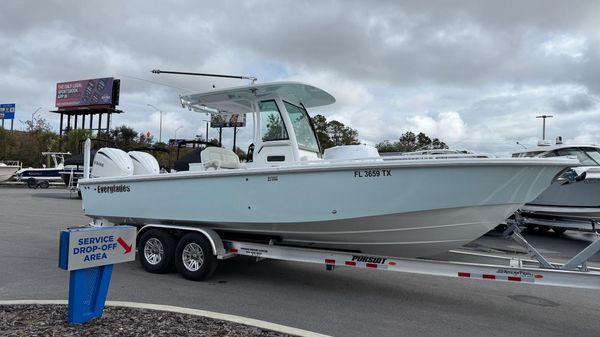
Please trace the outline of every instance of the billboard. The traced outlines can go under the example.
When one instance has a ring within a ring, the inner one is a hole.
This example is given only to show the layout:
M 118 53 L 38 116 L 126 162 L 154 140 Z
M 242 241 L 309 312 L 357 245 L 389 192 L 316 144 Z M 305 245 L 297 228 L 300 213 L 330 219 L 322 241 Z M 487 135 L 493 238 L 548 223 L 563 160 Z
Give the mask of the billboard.
M 211 114 L 211 127 L 215 128 L 226 127 L 244 127 L 246 124 L 246 114 L 242 114 L 220 113 Z
M 14 119 L 16 105 L 14 103 L 12 104 L 0 104 L 0 119 Z
M 119 92 L 118 81 L 111 77 L 109 78 L 103 78 L 83 80 L 67 82 L 57 83 L 56 90 L 56 107 L 61 108 L 100 105 L 117 105 Z

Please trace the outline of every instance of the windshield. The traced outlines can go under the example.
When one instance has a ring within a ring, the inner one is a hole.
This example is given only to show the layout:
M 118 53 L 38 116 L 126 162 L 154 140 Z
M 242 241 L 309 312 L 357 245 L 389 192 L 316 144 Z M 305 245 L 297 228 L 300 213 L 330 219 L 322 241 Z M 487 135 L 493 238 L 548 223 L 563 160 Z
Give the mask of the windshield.
M 513 157 L 533 157 L 537 156 L 542 153 L 544 153 L 544 151 L 529 151 L 531 152 L 526 152 L 516 153 L 511 156 Z
M 598 156 L 600 155 L 595 149 L 591 148 L 585 148 L 585 152 L 579 148 L 566 148 L 560 149 L 555 151 L 558 156 L 570 156 L 575 157 L 579 160 L 582 165 L 593 166 L 598 165 L 598 162 L 592 159 L 591 155 Z
M 600 152 L 595 148 L 583 148 L 583 149 L 588 156 L 597 164 L 595 165 L 600 165 Z
M 297 140 L 299 147 L 311 151 L 318 152 L 319 148 L 315 134 L 313 129 L 310 123 L 310 119 L 306 111 L 302 108 L 289 103 L 284 101 L 284 105 L 287 111 L 291 121 L 293 129 L 296 135 Z
M 284 123 L 278 108 L 274 100 L 261 101 L 259 105 L 260 113 L 260 125 L 262 141 L 287 140 L 288 136 Z

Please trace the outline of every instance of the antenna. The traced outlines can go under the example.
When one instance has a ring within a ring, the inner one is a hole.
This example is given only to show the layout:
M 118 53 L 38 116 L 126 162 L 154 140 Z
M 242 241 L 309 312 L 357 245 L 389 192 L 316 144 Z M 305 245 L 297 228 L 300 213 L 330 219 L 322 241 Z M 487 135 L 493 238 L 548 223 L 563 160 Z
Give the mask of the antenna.
M 536 118 L 542 118 L 543 120 L 543 135 L 542 140 L 545 140 L 545 130 L 546 122 L 546 118 L 553 118 L 553 116 L 551 115 L 539 115 L 541 116 L 536 116 Z
M 155 69 L 151 71 L 151 72 L 155 74 L 162 74 L 160 73 L 169 74 L 185 75 L 198 76 L 212 77 L 225 78 L 229 78 L 247 80 L 251 80 L 253 85 L 257 80 L 258 79 L 256 77 L 248 76 L 242 76 L 228 75 L 218 74 L 200 73 L 186 72 L 168 71 L 164 71 L 159 69 Z

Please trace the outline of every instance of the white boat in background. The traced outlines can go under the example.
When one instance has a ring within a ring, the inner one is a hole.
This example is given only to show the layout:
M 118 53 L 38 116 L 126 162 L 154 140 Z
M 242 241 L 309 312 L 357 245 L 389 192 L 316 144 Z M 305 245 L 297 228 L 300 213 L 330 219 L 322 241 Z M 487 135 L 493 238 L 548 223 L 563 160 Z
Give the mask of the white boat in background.
M 563 144 L 560 140 L 554 145 L 542 142 L 535 148 L 527 149 L 513 153 L 513 157 L 540 157 L 544 158 L 563 157 L 569 157 L 574 158 L 578 161 L 577 165 L 563 174 L 546 190 L 535 199 L 522 207 L 520 212 L 526 221 L 543 226 L 551 227 L 557 232 L 561 233 L 568 229 L 592 229 L 592 221 L 600 223 L 600 147 L 595 145 Z
M 293 82 L 277 82 L 239 87 L 180 97 L 183 106 L 198 112 L 251 114 L 254 119 L 252 162 L 240 163 L 237 154 L 223 148 L 209 147 L 201 152 L 201 163 L 190 165 L 190 171 L 159 174 L 157 161 L 149 154 L 129 153 L 104 147 L 94 157 L 91 178 L 79 180 L 85 214 L 93 218 L 97 224 L 132 224 L 140 227 L 146 224 L 184 225 L 212 229 L 224 238 L 236 238 L 285 245 L 321 248 L 399 257 L 423 257 L 435 255 L 463 245 L 478 238 L 503 221 L 525 203 L 537 197 L 563 169 L 574 164 L 573 160 L 557 158 L 492 158 L 452 157 L 433 160 L 413 158 L 383 160 L 372 146 L 357 145 L 328 150 L 323 156 L 307 109 L 334 103 L 335 99 L 327 92 L 310 85 Z
M 15 174 L 21 167 L 21 163 L 18 161 L 0 161 L 0 182 L 2 182 L 8 180 L 15 175 Z
M 42 156 L 44 156 L 45 160 L 48 165 L 44 164 L 42 168 L 33 168 L 31 167 L 19 169 L 16 173 L 17 180 L 29 182 L 27 184 L 41 182 L 47 183 L 51 181 L 62 181 L 61 173 L 64 169 L 64 163 L 65 157 L 71 154 L 68 152 L 42 152 Z

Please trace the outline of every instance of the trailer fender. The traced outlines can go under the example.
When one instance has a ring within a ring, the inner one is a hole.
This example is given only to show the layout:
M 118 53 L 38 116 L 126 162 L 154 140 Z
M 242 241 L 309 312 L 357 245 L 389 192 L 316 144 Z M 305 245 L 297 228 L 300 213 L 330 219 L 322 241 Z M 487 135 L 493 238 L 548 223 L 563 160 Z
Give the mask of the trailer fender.
M 140 237 L 147 230 L 151 228 L 159 228 L 175 230 L 187 231 L 187 232 L 191 231 L 198 232 L 205 236 L 209 241 L 211 245 L 214 256 L 220 256 L 224 255 L 226 251 L 223 245 L 223 241 L 215 231 L 209 228 L 195 227 L 174 225 L 152 224 L 148 224 L 139 229 L 137 236 Z

